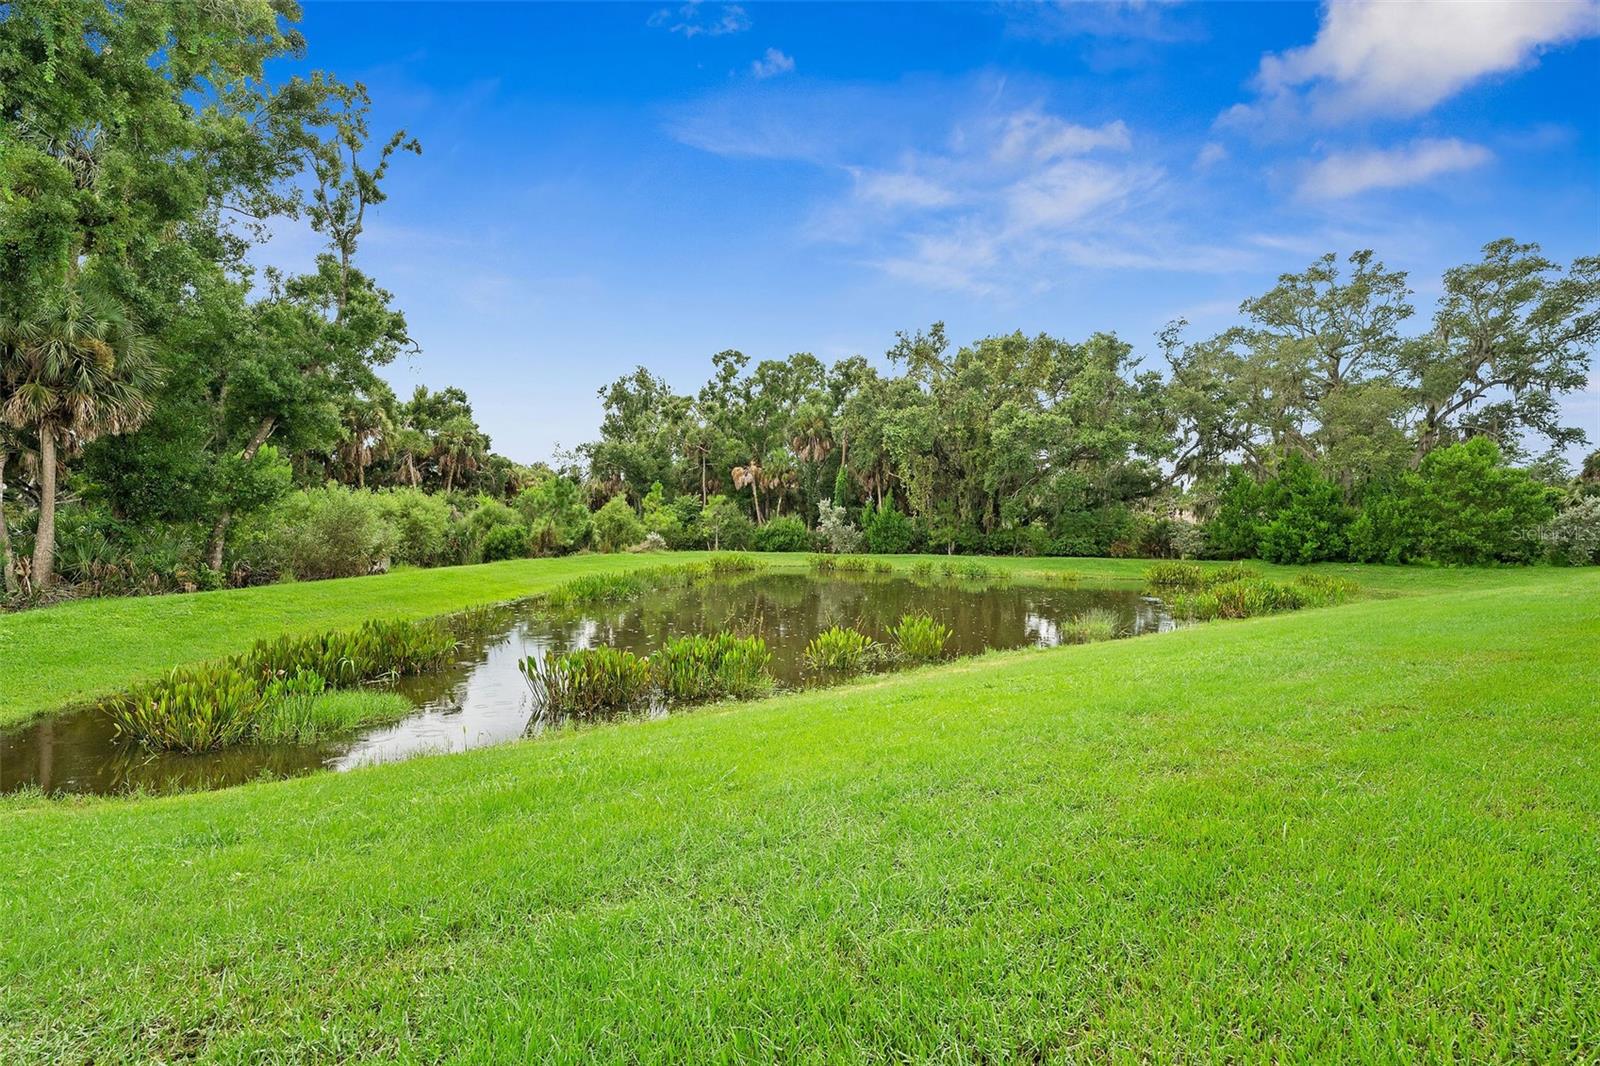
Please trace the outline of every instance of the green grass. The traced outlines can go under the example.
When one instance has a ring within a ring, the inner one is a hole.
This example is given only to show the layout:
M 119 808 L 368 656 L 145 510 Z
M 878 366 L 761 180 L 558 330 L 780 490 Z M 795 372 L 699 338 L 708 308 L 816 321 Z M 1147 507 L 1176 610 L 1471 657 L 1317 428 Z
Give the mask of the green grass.
M 0 1061 L 248 1060 L 655 1061 L 1594 1061 L 1600 1054 L 1600 706 L 1600 572 L 1400 572 L 1329 568 L 1397 596 L 1060 650 L 993 655 L 764 701 L 365 770 L 165 799 L 0 804 Z M 1114 568 L 1072 560 L 1091 580 Z
M 395 722 L 417 709 L 407 698 L 395 692 L 381 689 L 330 689 L 302 699 L 292 699 L 268 706 L 257 726 L 256 739 L 266 743 L 313 743 L 319 740 L 350 733 L 362 727 Z

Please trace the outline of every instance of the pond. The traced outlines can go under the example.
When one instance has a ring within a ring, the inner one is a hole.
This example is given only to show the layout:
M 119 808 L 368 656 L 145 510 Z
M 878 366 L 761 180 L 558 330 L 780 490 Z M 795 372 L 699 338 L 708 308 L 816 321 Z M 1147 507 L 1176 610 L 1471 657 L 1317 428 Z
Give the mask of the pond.
M 138 789 L 156 792 L 223 787 L 265 777 L 291 776 L 326 769 L 341 770 L 428 753 L 459 751 L 538 734 L 546 724 L 516 664 L 524 657 L 605 644 L 647 655 L 671 637 L 724 630 L 763 637 L 772 653 L 772 670 L 782 688 L 806 685 L 802 651 L 814 635 L 833 625 L 855 626 L 880 641 L 904 613 L 926 612 L 954 629 L 948 651 L 964 656 L 992 649 L 1055 646 L 1063 642 L 1062 625 L 1093 607 L 1116 612 L 1124 636 L 1164 631 L 1174 624 L 1159 602 L 1129 590 L 1010 584 L 981 587 L 960 582 L 919 582 L 903 577 L 818 577 L 800 572 L 772 572 L 650 593 L 629 604 L 554 611 L 536 599 L 491 609 L 448 670 L 400 680 L 396 688 L 416 705 L 416 711 L 399 722 L 311 745 L 246 745 L 204 755 L 158 754 L 117 742 L 108 720 L 97 711 L 83 710 L 45 718 L 0 735 L 0 792 L 34 785 L 50 792 L 115 793 Z

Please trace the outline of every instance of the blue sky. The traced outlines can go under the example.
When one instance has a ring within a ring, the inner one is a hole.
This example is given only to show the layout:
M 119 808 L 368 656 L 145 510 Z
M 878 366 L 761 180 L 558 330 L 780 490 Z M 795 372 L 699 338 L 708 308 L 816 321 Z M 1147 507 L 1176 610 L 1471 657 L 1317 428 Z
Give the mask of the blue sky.
M 371 221 L 361 259 L 406 311 L 423 354 L 388 374 L 402 394 L 415 383 L 464 386 L 498 451 L 528 462 L 592 437 L 598 422 L 597 387 L 643 363 L 686 391 L 705 379 L 712 353 L 731 346 L 759 359 L 808 350 L 826 359 L 884 352 L 896 331 L 943 320 L 958 341 L 1020 328 L 1074 338 L 1113 329 L 1154 357 L 1153 333 L 1179 315 L 1199 334 L 1232 322 L 1238 302 L 1324 252 L 1374 248 L 1390 266 L 1410 270 L 1419 313 L 1432 308 L 1439 273 L 1500 235 L 1538 242 L 1558 261 L 1600 251 L 1600 10 L 1595 3 L 1478 3 L 1463 4 L 1129 4 L 1003 5 L 306 3 L 306 63 L 369 85 L 376 132 L 403 126 L 423 141 L 424 155 L 395 163 L 388 201 Z M 1570 417 L 1600 441 L 1600 375 L 1567 405 Z M 314 244 L 289 226 L 263 255 L 288 266 L 303 265 Z

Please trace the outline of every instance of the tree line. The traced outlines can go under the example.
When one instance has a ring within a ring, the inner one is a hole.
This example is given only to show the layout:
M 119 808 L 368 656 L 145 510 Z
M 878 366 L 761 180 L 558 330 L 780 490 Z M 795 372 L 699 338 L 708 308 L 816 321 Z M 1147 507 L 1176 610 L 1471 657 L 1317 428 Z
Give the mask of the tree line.
M 395 561 L 423 565 L 639 545 L 1062 554 L 1220 555 L 1474 562 L 1556 556 L 1586 562 L 1600 545 L 1599 459 L 1569 473 L 1558 457 L 1583 437 L 1560 419 L 1561 396 L 1584 386 L 1600 324 L 1600 256 L 1558 265 L 1531 243 L 1493 241 L 1477 260 L 1445 272 L 1433 307 L 1417 308 L 1409 280 L 1367 251 L 1322 258 L 1241 305 L 1238 324 L 1205 338 L 1174 322 L 1147 352 L 1108 332 L 1077 340 L 1012 332 L 953 346 L 941 324 L 898 335 L 881 363 L 859 355 L 828 364 L 807 353 L 756 361 L 732 349 L 713 355 L 709 380 L 686 395 L 643 366 L 602 389 L 598 438 L 551 464 L 522 465 L 494 453 L 465 393 L 454 387 L 397 397 L 379 371 L 418 350 L 394 297 L 360 265 L 368 214 L 384 204 L 390 172 L 422 147 L 403 131 L 373 131 L 368 91 L 321 71 L 270 82 L 265 64 L 305 53 L 294 4 L 279 0 L 207 4 L 115 4 L 100 0 L 15 0 L 0 7 L 0 553 L 8 601 L 36 602 L 58 579 L 89 591 L 181 588 L 360 572 Z M 319 235 L 323 248 L 295 269 L 254 269 L 250 251 L 287 218 Z

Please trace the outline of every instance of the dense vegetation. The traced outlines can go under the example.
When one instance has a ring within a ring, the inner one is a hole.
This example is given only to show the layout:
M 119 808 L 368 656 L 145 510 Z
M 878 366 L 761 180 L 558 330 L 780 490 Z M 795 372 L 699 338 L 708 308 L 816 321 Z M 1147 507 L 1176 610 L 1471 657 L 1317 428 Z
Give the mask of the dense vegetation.
M 359 265 L 362 236 L 392 167 L 421 147 L 404 133 L 371 131 L 367 90 L 324 73 L 269 82 L 263 65 L 303 49 L 292 4 L 278 0 L 219 5 L 106 4 L 101 0 L 20 0 L 0 8 L 0 563 L 10 604 L 79 593 L 157 591 L 360 574 L 398 563 L 425 566 L 630 547 L 1266 558 L 1277 561 L 1593 562 L 1600 551 L 1600 452 L 1574 473 L 1558 457 L 1583 436 L 1560 421 L 1559 398 L 1584 385 L 1600 323 L 1600 257 L 1560 267 L 1532 245 L 1502 239 L 1445 276 L 1430 316 L 1413 306 L 1409 280 L 1366 251 L 1322 258 L 1241 305 L 1240 323 L 1214 337 L 1186 340 L 1181 322 L 1160 335 L 1159 369 L 1120 337 L 989 336 L 955 349 L 941 326 L 897 336 L 884 368 L 860 355 L 829 365 L 806 353 L 759 361 L 725 350 L 698 392 L 681 394 L 643 367 L 602 389 L 599 437 L 554 464 L 522 465 L 494 454 L 461 389 L 396 396 L 378 372 L 415 345 L 393 297 Z M 301 217 L 325 245 L 296 271 L 254 270 L 250 253 L 272 220 Z

